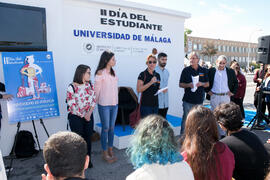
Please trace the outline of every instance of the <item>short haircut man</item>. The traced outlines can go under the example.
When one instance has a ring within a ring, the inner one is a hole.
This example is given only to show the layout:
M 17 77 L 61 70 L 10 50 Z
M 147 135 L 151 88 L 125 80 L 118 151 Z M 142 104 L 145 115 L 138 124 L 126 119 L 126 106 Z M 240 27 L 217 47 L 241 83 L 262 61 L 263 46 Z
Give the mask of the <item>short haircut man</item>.
M 209 81 L 210 85 L 209 86 L 206 90 L 210 96 L 210 101 L 211 109 L 213 110 L 220 104 L 225 103 L 229 103 L 230 101 L 230 97 L 234 95 L 236 92 L 238 87 L 238 83 L 235 72 L 230 68 L 225 67 L 227 63 L 227 59 L 225 55 L 221 55 L 217 58 L 216 63 L 216 68 L 214 67 L 210 69 L 209 70 L 209 75 L 208 73 Z
M 43 155 L 46 163 L 44 166 L 45 169 L 48 174 L 47 176 L 52 176 L 58 179 L 76 177 L 84 180 L 85 175 L 84 174 L 84 170 L 88 168 L 89 158 L 87 155 L 87 147 L 86 143 L 83 138 L 75 133 L 71 132 L 59 132 L 49 137 L 49 138 L 45 143 L 43 151 Z M 46 175 L 41 175 L 44 176 Z
M 233 69 L 229 68 L 226 67 L 227 62 L 227 58 L 225 55 L 221 55 L 217 58 L 216 63 L 216 67 L 214 67 L 210 68 L 208 73 L 209 81 L 209 86 L 206 90 L 207 94 L 208 92 L 207 99 L 211 99 L 210 100 L 211 109 L 213 110 L 219 105 L 223 103 L 229 103 L 230 101 L 231 96 L 233 96 L 237 91 L 238 85 L 238 81 L 236 77 L 236 75 Z M 225 136 L 225 132 L 218 126 L 219 133 L 220 137 Z
M 169 72 L 165 67 L 167 63 L 167 54 L 162 52 L 158 54 L 158 66 L 156 66 L 155 70 L 158 74 L 159 73 L 161 79 L 160 82 L 160 89 L 162 89 L 168 87 L 169 73 Z M 158 114 L 165 118 L 166 120 L 166 116 L 167 114 L 169 101 L 168 98 L 168 91 L 167 89 L 160 93 L 159 92 L 158 97 L 159 105 Z
M 202 105 L 203 103 L 204 98 L 205 94 L 204 88 L 207 88 L 209 85 L 208 73 L 206 68 L 202 67 L 198 64 L 199 62 L 199 57 L 197 53 L 195 52 L 191 52 L 188 56 L 188 57 L 190 61 L 190 66 L 185 67 L 182 72 L 180 77 L 179 86 L 180 88 L 184 88 L 185 92 L 182 100 L 183 102 L 183 115 L 181 125 L 181 130 L 180 135 L 184 134 L 185 124 L 186 119 L 189 112 L 192 108 L 193 107 L 197 105 Z M 193 78 L 195 77 L 199 77 L 198 82 L 197 84 L 193 84 Z

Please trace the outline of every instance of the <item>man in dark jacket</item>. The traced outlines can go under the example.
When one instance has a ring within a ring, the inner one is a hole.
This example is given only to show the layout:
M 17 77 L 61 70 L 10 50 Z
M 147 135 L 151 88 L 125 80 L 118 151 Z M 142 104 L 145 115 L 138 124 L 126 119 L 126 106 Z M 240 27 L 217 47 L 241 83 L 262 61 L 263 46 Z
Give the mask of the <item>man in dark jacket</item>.
M 229 103 L 230 101 L 230 97 L 234 95 L 237 91 L 238 85 L 238 83 L 234 70 L 231 69 L 226 67 L 227 61 L 227 59 L 225 55 L 220 55 L 216 61 L 216 68 L 212 67 L 213 68 L 209 69 L 208 75 L 209 81 L 209 86 L 210 87 L 206 88 L 206 91 L 210 97 L 210 101 L 211 109 L 214 110 L 219 104 L 224 103 Z
M 206 90 L 207 94 L 207 99 L 211 99 L 210 100 L 211 109 L 213 110 L 219 105 L 223 103 L 230 103 L 230 97 L 237 93 L 238 83 L 234 70 L 231 69 L 226 67 L 227 61 L 227 59 L 225 55 L 220 55 L 216 61 L 216 68 L 210 68 L 208 74 L 209 82 L 209 86 Z M 225 136 L 225 132 L 218 126 L 219 133 L 220 137 L 221 137 Z

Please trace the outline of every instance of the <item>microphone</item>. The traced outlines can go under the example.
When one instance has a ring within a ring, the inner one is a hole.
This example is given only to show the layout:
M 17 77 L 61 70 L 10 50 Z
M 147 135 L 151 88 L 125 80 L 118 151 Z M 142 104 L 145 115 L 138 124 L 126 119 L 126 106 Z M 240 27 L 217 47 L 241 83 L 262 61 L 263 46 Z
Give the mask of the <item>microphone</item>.
M 154 70 L 153 74 L 154 78 L 155 76 L 157 80 L 154 84 L 156 86 L 158 86 L 159 82 L 160 84 L 160 79 L 158 79 L 158 76 L 156 72 Z

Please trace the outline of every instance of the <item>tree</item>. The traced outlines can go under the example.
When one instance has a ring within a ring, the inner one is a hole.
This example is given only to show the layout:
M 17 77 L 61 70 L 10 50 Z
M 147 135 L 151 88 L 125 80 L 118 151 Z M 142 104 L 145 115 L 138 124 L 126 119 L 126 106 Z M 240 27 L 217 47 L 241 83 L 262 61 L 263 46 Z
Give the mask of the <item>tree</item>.
M 185 28 L 184 33 L 184 47 L 188 46 L 187 45 L 187 35 L 192 33 L 192 30 L 191 30 L 187 28 Z
M 212 55 L 213 57 L 216 53 L 217 55 L 217 50 L 213 44 L 210 44 L 206 43 L 208 44 L 204 45 L 203 49 L 200 54 L 204 55 L 205 57 L 206 55 L 210 57 L 210 61 L 212 64 Z

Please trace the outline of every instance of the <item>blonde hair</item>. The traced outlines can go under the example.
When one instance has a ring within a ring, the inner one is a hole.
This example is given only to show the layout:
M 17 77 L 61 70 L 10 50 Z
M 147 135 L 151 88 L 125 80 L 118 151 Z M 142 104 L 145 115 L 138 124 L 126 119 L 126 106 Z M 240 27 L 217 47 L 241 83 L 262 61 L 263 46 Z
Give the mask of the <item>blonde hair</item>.
M 155 55 L 151 54 L 147 56 L 146 63 L 148 62 L 150 58 L 155 58 L 153 59 L 157 60 Z

